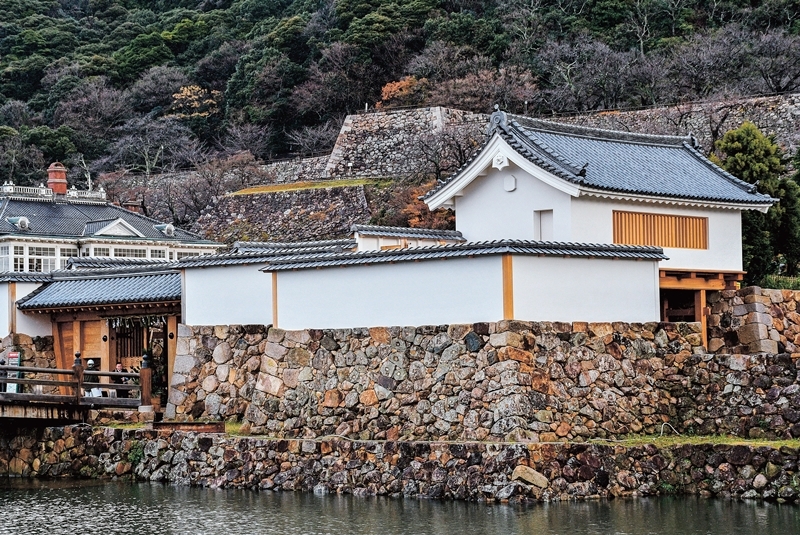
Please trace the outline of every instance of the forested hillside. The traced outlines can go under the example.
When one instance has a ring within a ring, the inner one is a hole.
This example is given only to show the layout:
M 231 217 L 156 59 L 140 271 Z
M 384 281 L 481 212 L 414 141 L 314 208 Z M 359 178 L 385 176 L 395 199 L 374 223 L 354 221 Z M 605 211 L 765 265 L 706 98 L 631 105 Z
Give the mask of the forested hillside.
M 511 111 L 544 114 L 645 106 L 716 97 L 795 91 L 800 84 L 800 0 L 740 1 L 726 0 L 17 0 L 0 1 L 0 177 L 23 185 L 40 181 L 47 163 L 60 159 L 71 167 L 71 180 L 80 181 L 101 171 L 127 170 L 146 174 L 189 166 L 244 150 L 261 159 L 290 152 L 310 152 L 331 146 L 343 115 L 368 106 L 436 104 L 485 112 L 495 101 Z

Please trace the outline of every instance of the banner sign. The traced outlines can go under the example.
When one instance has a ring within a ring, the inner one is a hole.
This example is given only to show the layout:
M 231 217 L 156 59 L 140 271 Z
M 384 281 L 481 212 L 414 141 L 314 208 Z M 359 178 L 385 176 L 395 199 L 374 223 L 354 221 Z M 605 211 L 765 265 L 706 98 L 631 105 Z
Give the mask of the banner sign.
M 20 366 L 20 352 L 9 352 L 7 355 L 7 364 L 10 366 Z M 13 393 L 18 393 L 19 386 L 18 384 L 6 383 L 6 392 Z M 19 378 L 20 372 L 15 371 L 11 371 L 7 373 L 9 378 Z

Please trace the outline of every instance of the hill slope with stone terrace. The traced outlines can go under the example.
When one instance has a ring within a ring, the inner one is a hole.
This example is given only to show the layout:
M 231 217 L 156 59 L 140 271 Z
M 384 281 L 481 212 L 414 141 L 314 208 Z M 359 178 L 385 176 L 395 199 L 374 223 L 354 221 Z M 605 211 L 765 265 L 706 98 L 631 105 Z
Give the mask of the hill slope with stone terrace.
M 482 142 L 488 115 L 438 107 L 429 108 L 401 109 L 353 115 L 346 117 L 331 155 L 269 163 L 262 168 L 272 184 L 309 181 L 365 179 L 363 184 L 321 189 L 317 186 L 221 197 L 204 210 L 192 229 L 210 238 L 230 243 L 238 239 L 288 240 L 338 238 L 348 234 L 350 225 L 359 223 L 452 228 L 452 214 L 445 212 L 430 214 L 417 197 L 438 180 L 446 177 L 464 163 Z M 554 118 L 558 121 L 607 129 L 671 135 L 693 134 L 706 152 L 710 153 L 716 140 L 745 121 L 751 121 L 767 135 L 773 135 L 786 151 L 793 152 L 800 146 L 800 93 L 772 97 L 688 103 L 662 108 L 631 111 L 612 111 Z

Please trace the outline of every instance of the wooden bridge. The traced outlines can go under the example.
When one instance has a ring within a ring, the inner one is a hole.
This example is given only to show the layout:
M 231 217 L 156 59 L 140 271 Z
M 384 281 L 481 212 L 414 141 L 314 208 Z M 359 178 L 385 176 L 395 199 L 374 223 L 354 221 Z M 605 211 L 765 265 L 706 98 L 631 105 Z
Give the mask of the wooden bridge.
M 88 411 L 102 409 L 134 409 L 150 405 L 152 369 L 143 366 L 139 373 L 97 371 L 84 369 L 78 353 L 72 369 L 64 369 L 10 366 L 0 366 L 0 422 L 7 419 L 32 421 L 65 422 L 84 422 Z M 127 379 L 126 383 L 119 384 L 111 383 L 112 379 Z M 133 393 L 138 393 L 138 397 L 128 397 Z M 101 380 L 105 377 L 109 378 L 108 383 Z

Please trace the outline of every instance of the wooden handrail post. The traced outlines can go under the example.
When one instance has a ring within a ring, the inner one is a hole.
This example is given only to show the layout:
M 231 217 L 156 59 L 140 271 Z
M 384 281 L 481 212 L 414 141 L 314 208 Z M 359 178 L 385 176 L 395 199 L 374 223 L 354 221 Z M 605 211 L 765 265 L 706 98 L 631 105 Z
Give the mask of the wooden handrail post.
M 75 359 L 72 367 L 73 371 L 73 376 L 76 382 L 75 387 L 75 391 L 76 405 L 80 405 L 82 395 L 81 394 L 81 389 L 83 381 L 84 370 L 80 352 L 75 352 Z
M 151 401 L 152 375 L 152 370 L 149 365 L 149 360 L 146 355 L 143 357 L 139 380 L 140 386 L 140 405 L 145 406 L 151 406 Z

